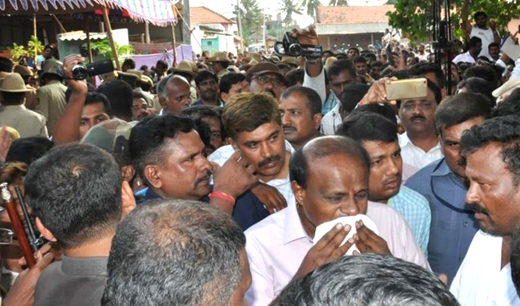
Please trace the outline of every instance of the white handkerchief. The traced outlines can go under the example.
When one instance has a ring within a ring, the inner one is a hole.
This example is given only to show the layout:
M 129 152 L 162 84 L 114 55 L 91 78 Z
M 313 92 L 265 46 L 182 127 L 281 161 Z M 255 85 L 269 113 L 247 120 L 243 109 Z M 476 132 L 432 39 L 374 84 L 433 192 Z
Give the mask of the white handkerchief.
M 322 224 L 317 227 L 315 233 L 313 243 L 314 245 L 337 224 L 340 223 L 344 225 L 349 224 L 351 227 L 351 229 L 347 236 L 344 240 L 342 244 L 346 243 L 346 241 L 352 237 L 357 231 L 356 224 L 355 226 L 356 221 L 361 220 L 365 226 L 371 230 L 376 234 L 379 235 L 379 233 L 376 224 L 367 216 L 363 214 L 359 214 L 355 216 L 349 216 L 345 217 L 337 218 L 333 220 Z M 352 255 L 353 251 L 359 251 L 355 244 L 347 251 L 346 255 Z

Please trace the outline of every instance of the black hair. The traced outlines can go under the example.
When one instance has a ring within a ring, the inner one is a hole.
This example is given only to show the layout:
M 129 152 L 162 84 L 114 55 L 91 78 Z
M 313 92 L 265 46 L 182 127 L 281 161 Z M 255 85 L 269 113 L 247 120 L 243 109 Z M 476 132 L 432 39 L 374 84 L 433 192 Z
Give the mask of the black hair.
M 9 59 L 5 57 L 0 56 L 0 71 L 3 72 L 12 72 L 14 65 L 14 63 Z
M 240 73 L 235 73 L 231 72 L 226 74 L 220 79 L 219 86 L 219 88 L 221 93 L 229 93 L 229 91 L 232 87 L 233 85 L 243 81 L 246 79 L 244 75 Z
M 357 56 L 351 61 L 355 64 L 356 63 L 365 63 L 366 65 L 366 58 L 362 56 Z
M 357 114 L 367 112 L 376 113 L 383 116 L 392 122 L 397 126 L 398 124 L 395 110 L 387 103 L 369 103 L 371 104 L 361 105 L 357 107 L 351 112 L 349 116 L 353 116 Z
M 397 125 L 390 120 L 379 114 L 370 112 L 362 112 L 350 116 L 340 125 L 335 134 L 337 135 L 349 137 L 358 142 L 369 141 L 374 141 L 388 143 L 397 141 Z
M 467 44 L 468 49 L 473 48 L 471 47 L 476 47 L 478 43 L 482 43 L 482 41 L 479 37 L 475 36 L 471 37 Z
M 65 92 L 65 99 L 66 103 L 68 103 L 73 92 L 71 87 L 67 87 L 66 91 Z M 87 85 L 87 92 L 95 92 L 96 90 L 96 89 L 92 84 L 88 83 L 86 83 Z
M 164 60 L 158 60 L 156 63 L 155 67 L 160 66 L 158 65 L 165 67 L 163 68 L 168 69 L 168 65 L 169 66 L 167 62 Z
M 482 11 L 479 11 L 475 13 L 473 17 L 475 21 L 478 17 L 483 16 L 487 19 L 488 17 L 486 13 Z
M 322 104 L 321 99 L 318 93 L 313 89 L 308 87 L 300 86 L 292 86 L 285 90 L 281 95 L 280 100 L 285 99 L 295 93 L 303 95 L 307 99 L 307 104 L 312 116 L 316 114 L 321 113 L 322 109 Z
M 314 162 L 316 159 L 326 157 L 335 154 L 342 154 L 356 158 L 365 165 L 368 173 L 370 166 L 370 160 L 366 151 L 362 146 L 351 138 L 340 136 L 323 136 L 315 139 L 296 151 L 292 156 L 289 168 L 290 180 L 297 183 L 301 188 L 306 189 L 309 169 L 309 164 Z
M 121 188 L 122 180 L 118 165 L 110 154 L 101 149 L 91 145 L 83 144 L 67 144 L 52 149 L 46 155 L 32 163 L 24 180 L 25 194 L 28 205 L 32 208 L 34 216 L 40 219 L 42 224 L 54 235 L 61 246 L 65 248 L 73 248 L 95 240 L 114 231 L 121 218 L 122 209 Z
M 464 72 L 462 76 L 462 80 L 469 79 L 467 78 L 474 77 L 481 78 L 489 83 L 492 90 L 496 89 L 498 84 L 498 79 L 499 79 L 494 69 L 488 66 L 473 66 L 468 68 L 464 71 Z
M 505 98 L 502 102 L 498 103 L 492 112 L 492 117 L 497 117 L 501 116 L 514 115 L 520 116 L 520 88 L 518 88 L 513 90 L 509 96 Z
M 242 230 L 228 215 L 211 205 L 195 201 L 181 200 L 160 200 L 141 205 L 127 216 L 118 227 L 112 245 L 107 265 L 108 277 L 101 303 L 104 306 L 142 305 L 197 305 L 220 306 L 228 305 L 233 294 L 240 284 L 242 274 L 240 253 L 244 251 L 246 239 Z
M 428 79 L 426 79 L 427 81 L 427 85 L 428 89 L 432 91 L 434 95 L 437 105 L 439 105 L 442 99 L 442 94 L 440 88 L 433 82 Z
M 441 67 L 433 63 L 421 62 L 422 63 L 415 64 L 408 68 L 408 75 L 411 77 L 422 77 L 426 75 L 428 73 L 434 73 L 437 80 L 438 86 L 441 89 L 445 88 L 446 83 L 445 80 L 444 72 L 442 71 Z
M 493 42 L 488 45 L 488 50 L 492 48 L 492 47 L 496 47 L 500 48 L 500 44 L 495 42 Z
M 5 105 L 18 105 L 23 103 L 25 98 L 25 92 L 6 92 L 2 91 L 1 93 L 2 99 L 1 103 Z
M 54 146 L 54 142 L 45 137 L 28 137 L 26 138 L 21 138 L 13 141 L 6 157 L 6 162 L 22 162 L 29 165 L 34 161 L 38 159 L 47 153 Z
M 195 77 L 195 83 L 197 87 L 199 87 L 201 82 L 206 81 L 204 80 L 210 79 L 214 80 L 217 85 L 218 85 L 218 78 L 215 73 L 212 72 L 207 70 L 203 70 L 199 72 L 198 73 Z
M 510 249 L 511 276 L 518 295 L 520 295 L 520 227 L 517 227 L 513 234 L 511 238 Z
M 103 94 L 98 92 L 88 92 L 85 101 L 84 106 L 92 104 L 101 103 L 102 103 L 104 107 L 105 113 L 110 114 L 111 112 L 111 104 L 107 97 Z
M 296 85 L 299 83 L 303 85 L 305 72 L 304 69 L 298 68 L 294 68 L 296 69 L 291 69 L 285 76 L 286 85 L 287 87 L 291 87 Z
M 466 155 L 471 154 L 491 143 L 498 143 L 501 147 L 502 161 L 506 164 L 506 168 L 512 173 L 512 180 L 515 186 L 520 182 L 520 121 L 518 116 L 502 116 L 489 119 L 477 126 L 474 126 L 462 135 L 460 143 L 460 148 L 462 155 Z
M 333 76 L 338 76 L 341 72 L 346 70 L 354 79 L 356 77 L 356 73 L 355 68 L 353 64 L 350 60 L 346 59 L 341 59 L 343 60 L 338 60 L 333 63 L 330 67 L 327 72 L 329 79 Z
M 462 80 L 457 87 L 460 89 L 465 88 L 467 92 L 484 95 L 489 101 L 492 106 L 496 106 L 496 100 L 491 93 L 497 88 L 489 82 L 479 77 L 471 77 Z
M 130 69 L 135 69 L 136 65 L 135 61 L 133 59 L 129 58 L 127 58 L 127 60 L 126 58 L 122 64 L 122 66 L 129 66 Z
M 144 174 L 144 170 L 147 165 L 154 164 L 160 164 L 165 156 L 165 140 L 174 138 L 180 133 L 188 133 L 195 129 L 194 121 L 188 117 L 170 114 L 160 116 L 151 116 L 144 119 L 132 128 L 129 140 L 129 144 L 130 156 L 132 160 L 134 168 L 139 176 L 148 183 Z
M 491 102 L 483 95 L 475 93 L 459 93 L 459 94 L 446 98 L 437 108 L 435 112 L 435 121 L 438 134 L 442 136 L 442 130 L 462 123 L 471 119 L 481 117 L 485 119 L 489 119 L 491 112 Z
M 356 106 L 359 102 L 367 93 L 370 86 L 363 84 L 353 83 L 355 84 L 348 84 L 344 87 L 343 91 L 339 97 L 342 108 L 346 111 L 350 113 Z
M 132 93 L 133 89 L 129 84 L 121 80 L 114 80 L 109 82 L 101 84 L 96 91 L 103 94 L 107 97 L 110 102 L 111 108 L 109 115 L 117 117 L 124 120 L 126 119 L 130 120 L 132 116 L 132 102 L 133 104 Z
M 383 306 L 405 305 L 410 306 L 459 306 L 457 300 L 436 275 L 417 265 L 392 256 L 373 254 L 362 254 L 355 256 L 344 256 L 330 263 L 321 266 L 312 272 L 301 278 L 292 281 L 286 286 L 272 305 L 277 306 L 309 306 L 313 305 L 346 306 L 372 305 Z

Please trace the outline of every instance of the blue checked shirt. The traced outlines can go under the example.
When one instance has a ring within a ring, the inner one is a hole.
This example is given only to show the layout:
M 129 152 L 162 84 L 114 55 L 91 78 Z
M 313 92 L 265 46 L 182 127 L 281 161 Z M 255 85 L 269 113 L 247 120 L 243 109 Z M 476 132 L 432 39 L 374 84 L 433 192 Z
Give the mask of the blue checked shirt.
M 399 192 L 393 197 L 389 199 L 388 204 L 389 206 L 394 208 L 403 216 L 411 230 L 425 257 L 428 255 L 428 245 L 430 232 L 431 216 L 431 212 L 428 200 L 419 193 L 403 185 L 402 185 Z

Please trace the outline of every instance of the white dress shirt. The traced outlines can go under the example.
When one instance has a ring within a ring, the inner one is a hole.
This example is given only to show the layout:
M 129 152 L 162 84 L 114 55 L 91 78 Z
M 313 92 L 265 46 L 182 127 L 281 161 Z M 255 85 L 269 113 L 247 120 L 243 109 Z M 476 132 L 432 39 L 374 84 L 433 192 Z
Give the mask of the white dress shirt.
M 410 177 L 418 171 L 429 164 L 443 157 L 441 149 L 440 142 L 434 147 L 427 152 L 420 148 L 414 145 L 405 132 L 405 133 L 398 135 L 399 144 L 401 148 L 401 154 L 403 162 L 403 183 L 406 182 L 407 178 Z
M 323 135 L 335 135 L 335 133 L 338 128 L 342 123 L 342 120 L 340 112 L 340 107 L 341 103 L 337 103 L 336 105 L 331 111 L 324 115 L 321 124 L 321 131 Z
M 289 205 L 286 209 L 270 216 L 246 230 L 246 247 L 252 278 L 252 284 L 246 294 L 249 306 L 265 306 L 270 304 L 274 299 L 293 278 L 309 250 L 313 245 L 312 239 L 307 235 L 299 218 L 296 205 Z M 375 222 L 382 238 L 386 240 L 390 250 L 394 256 L 417 264 L 429 270 L 431 270 L 426 260 L 405 221 L 399 213 L 386 205 L 368 202 L 367 215 Z
M 468 52 L 463 53 L 456 56 L 452 61 L 455 64 L 457 64 L 461 62 L 471 63 L 476 64 L 476 62 L 474 58 L 469 54 L 469 50 Z
M 511 278 L 511 267 L 509 263 L 501 269 L 502 255 L 502 237 L 493 236 L 480 230 L 475 234 L 465 258 L 460 267 L 451 285 L 450 290 L 462 306 L 515 306 L 520 305 L 520 301 Z

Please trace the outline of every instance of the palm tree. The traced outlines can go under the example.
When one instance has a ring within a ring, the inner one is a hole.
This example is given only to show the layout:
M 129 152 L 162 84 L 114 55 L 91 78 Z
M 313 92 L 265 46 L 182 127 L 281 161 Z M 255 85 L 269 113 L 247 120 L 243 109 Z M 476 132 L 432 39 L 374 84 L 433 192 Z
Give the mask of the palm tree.
M 242 11 L 240 11 L 242 23 L 242 34 L 246 44 L 250 44 L 250 34 L 260 31 L 262 25 L 264 20 L 263 12 L 259 7 L 257 0 L 240 0 L 241 7 L 237 7 Z M 235 16 L 238 13 L 235 9 Z
M 314 22 L 315 23 L 316 23 L 317 11 L 318 6 L 321 5 L 320 1 L 318 0 L 303 0 L 302 7 L 305 7 L 309 16 L 313 18 Z
M 281 4 L 282 8 L 279 10 L 284 13 L 285 11 L 286 15 L 283 21 L 286 25 L 292 24 L 293 23 L 292 14 L 297 14 L 302 15 L 301 8 L 302 8 L 301 3 L 298 2 L 301 0 L 281 0 L 280 4 Z
M 349 5 L 349 1 L 347 0 L 330 0 L 329 2 L 329 6 L 338 6 Z

